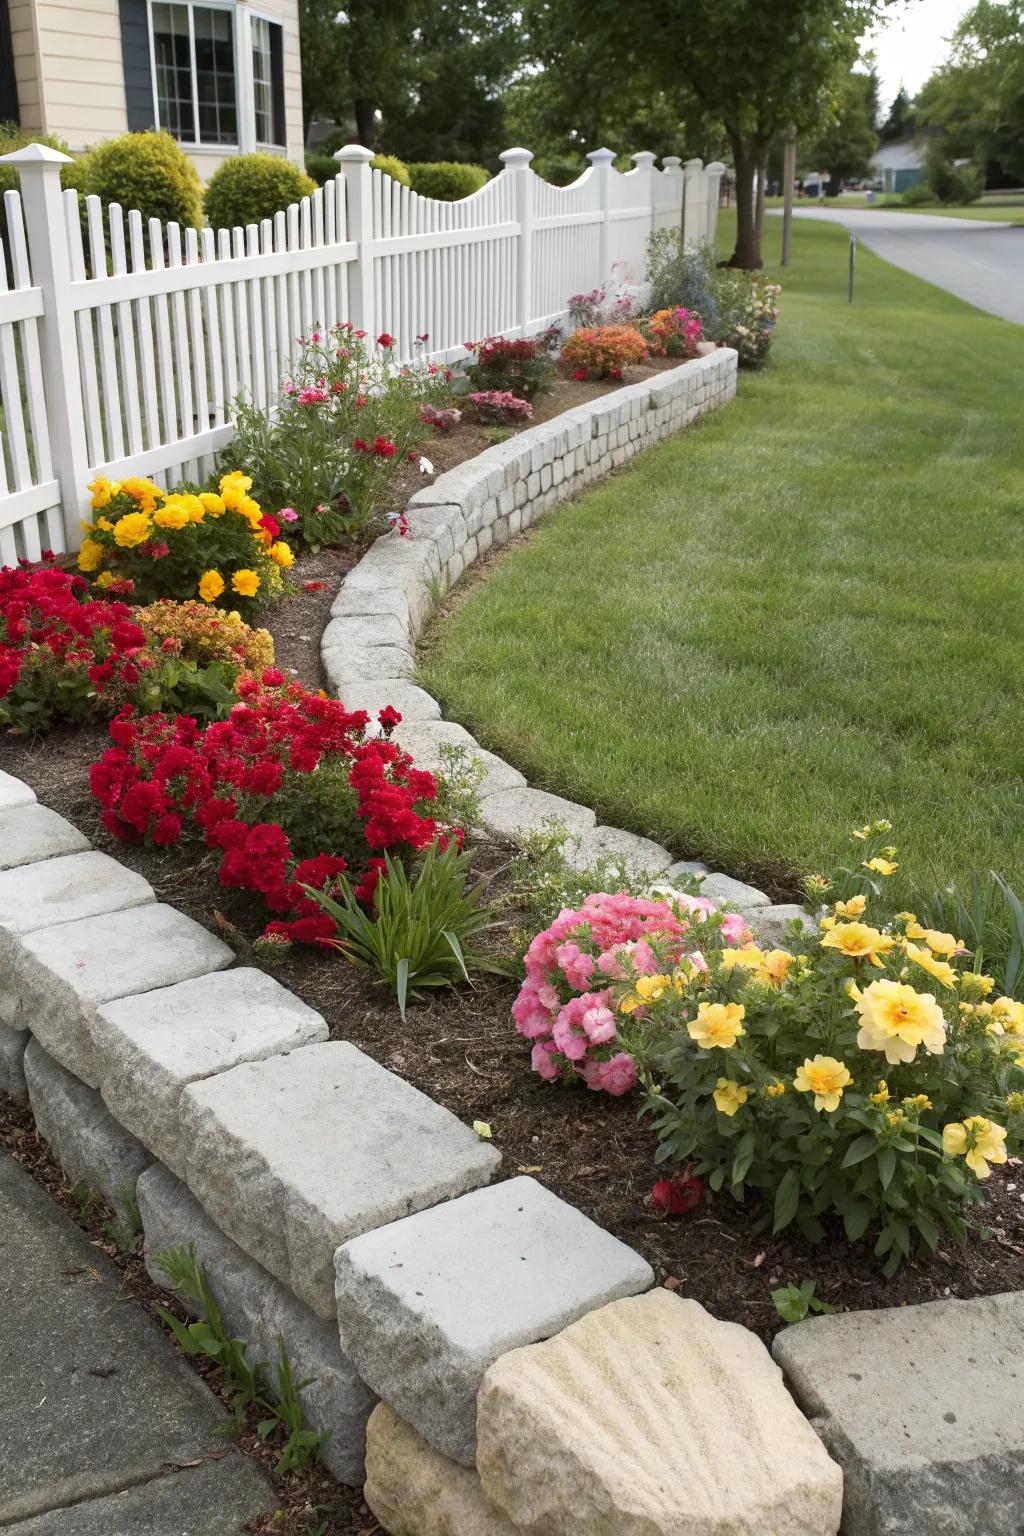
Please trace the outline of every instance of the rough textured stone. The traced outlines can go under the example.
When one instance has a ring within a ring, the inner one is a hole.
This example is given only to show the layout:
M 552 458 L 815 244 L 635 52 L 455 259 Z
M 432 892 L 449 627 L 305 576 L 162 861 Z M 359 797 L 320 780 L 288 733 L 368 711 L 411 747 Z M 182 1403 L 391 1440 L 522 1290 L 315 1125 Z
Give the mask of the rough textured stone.
M 559 823 L 571 838 L 584 835 L 596 826 L 596 818 L 593 811 L 547 792 L 531 788 L 501 790 L 480 801 L 480 823 L 493 835 L 514 842 L 552 823 Z
M 782 904 L 756 908 L 750 912 L 750 923 L 762 945 L 768 948 L 789 943 L 789 926 L 795 920 L 801 921 L 807 933 L 814 936 L 818 931 L 817 925 L 804 908 L 797 904 Z
M 395 647 L 408 651 L 410 645 L 409 622 L 393 614 L 351 615 L 333 618 L 324 630 L 320 648 L 325 652 L 350 648 L 361 650 L 377 648 L 382 646 Z
M 390 704 L 402 714 L 404 721 L 423 720 L 439 720 L 441 712 L 438 702 L 423 689 L 404 678 L 345 685 L 339 695 L 348 710 L 365 710 L 373 719 L 385 705 Z
M 367 1434 L 365 1501 L 383 1528 L 393 1536 L 518 1536 L 517 1530 L 505 1516 L 486 1501 L 477 1473 L 447 1458 L 432 1448 L 385 1403 L 380 1403 L 370 1417 Z
M 715 1320 L 699 1304 L 660 1289 L 593 1312 L 551 1340 L 501 1356 L 485 1375 L 478 1406 L 478 1466 L 484 1492 L 526 1536 L 769 1536 L 835 1536 L 840 1518 L 843 1477 L 784 1388 L 782 1377 L 759 1338 L 740 1326 Z
M 179 1120 L 180 1097 L 187 1083 L 219 1073 L 247 1061 L 262 1059 L 328 1038 L 326 1022 L 274 979 L 258 969 L 240 968 L 191 979 L 163 989 L 105 1004 L 94 1016 L 91 1031 L 101 1094 L 112 1114 L 180 1177 L 184 1177 L 187 1150 L 182 1141 Z
M 191 1465 L 226 1451 L 225 1440 L 217 1435 L 227 1415 L 152 1318 L 124 1296 L 122 1274 L 10 1156 L 0 1154 L 0 1528 L 54 1509 L 65 1515 L 69 1506 L 165 1475 L 171 1465 Z
M 99 1083 L 90 1030 L 96 1008 L 104 1003 L 227 967 L 234 958 L 233 952 L 201 926 L 169 906 L 153 903 L 130 911 L 67 923 L 12 939 L 0 929 L 0 1019 L 16 1028 L 30 1028 L 50 1055 L 94 1089 Z
M 23 865 L 85 851 L 90 846 L 87 838 L 67 820 L 48 808 L 36 802 L 0 814 L 0 871 L 13 869 Z
M 843 1536 L 898 1536 L 925 1531 L 940 1536 L 1020 1536 L 1024 1514 L 1024 1291 L 964 1301 L 956 1300 L 815 1319 L 781 1331 L 772 1350 L 798 1400 L 844 1472 Z
M 15 935 L 146 904 L 156 899 L 149 883 L 107 855 L 94 850 L 43 861 L 41 863 L 0 873 L 0 929 Z
M 29 1042 L 23 1063 L 31 1107 L 38 1132 L 47 1143 L 71 1185 L 82 1185 L 101 1194 L 108 1205 L 123 1214 L 132 1210 L 137 1179 L 153 1160 L 145 1147 L 116 1121 L 103 1104 L 100 1095 L 54 1061 L 34 1038 Z
M 6 811 L 34 803 L 36 799 L 34 791 L 22 781 L 0 770 L 0 811 Z
M 487 1366 L 508 1350 L 551 1336 L 591 1310 L 650 1287 L 653 1270 L 636 1253 L 532 1179 L 520 1176 L 359 1237 L 338 1249 L 336 1256 L 338 1318 L 342 1341 L 366 1382 L 435 1448 L 468 1466 L 475 1462 L 477 1394 Z
M 450 1113 L 347 1043 L 311 1045 L 290 1055 L 240 1066 L 187 1088 L 181 1100 L 182 1132 L 189 1149 L 186 1181 L 208 1212 L 237 1243 L 323 1317 L 335 1316 L 333 1252 L 343 1241 L 489 1182 L 501 1157 Z
M 218 1448 L 217 1459 L 186 1466 L 108 1496 L 56 1509 L 9 1527 L 12 1536 L 242 1536 L 259 1516 L 270 1514 L 279 1506 L 273 1487 L 254 1459 L 232 1449 L 226 1456 Z
M 24 1071 L 24 1056 L 29 1035 L 27 1031 L 13 1030 L 0 1023 L 0 1091 L 18 1103 L 28 1103 L 28 1094 Z
M 755 888 L 722 873 L 711 873 L 704 877 L 701 888 L 701 894 L 723 906 L 745 912 L 753 908 L 770 906 L 769 896 Z
M 304 1423 L 319 1431 L 331 1430 L 322 1458 L 330 1473 L 341 1481 L 357 1487 L 363 1480 L 366 1423 L 375 1401 L 342 1350 L 334 1323 L 318 1317 L 220 1231 L 187 1189 L 163 1166 L 155 1163 L 138 1181 L 138 1199 L 145 1237 L 146 1268 L 154 1282 L 166 1287 L 167 1278 L 153 1257 L 169 1248 L 194 1246 L 230 1335 L 246 1339 L 252 1359 L 276 1363 L 279 1337 L 283 1338 L 296 1380 L 314 1378 L 301 1394 Z
M 374 681 L 378 679 L 407 678 L 411 680 L 415 667 L 411 650 L 397 646 L 375 646 L 359 648 L 346 645 L 322 650 L 323 663 L 336 687 Z
M 621 861 L 633 875 L 664 875 L 671 860 L 667 850 L 652 840 L 630 832 L 606 826 L 598 826 L 592 832 L 567 845 L 565 852 L 568 862 L 578 869 L 590 868 L 602 860 Z
M 689 860 L 679 860 L 670 865 L 667 872 L 667 877 L 670 883 L 681 875 L 689 875 L 699 877 L 706 877 L 710 872 L 709 867 L 701 861 Z

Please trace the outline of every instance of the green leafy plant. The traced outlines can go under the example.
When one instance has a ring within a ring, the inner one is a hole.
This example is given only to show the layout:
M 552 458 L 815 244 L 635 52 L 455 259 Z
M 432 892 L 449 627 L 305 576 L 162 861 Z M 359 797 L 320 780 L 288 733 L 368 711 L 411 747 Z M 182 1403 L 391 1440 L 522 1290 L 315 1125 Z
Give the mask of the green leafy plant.
M 203 1315 L 187 1325 L 162 1306 L 155 1309 L 186 1355 L 214 1360 L 221 1369 L 223 1386 L 232 1404 L 232 1430 L 239 1431 L 250 1409 L 258 1413 L 257 1431 L 265 1441 L 281 1430 L 287 1436 L 274 1470 L 279 1475 L 294 1472 L 320 1459 L 329 1434 L 303 1428 L 299 1393 L 317 1378 L 295 1381 L 283 1337 L 278 1339 L 278 1358 L 272 1381 L 264 1362 L 250 1364 L 246 1342 L 229 1336 L 203 1266 L 198 1262 L 194 1243 L 187 1248 L 177 1247 L 156 1253 L 152 1262 L 167 1276 L 170 1286 Z
M 202 224 L 202 185 L 194 165 L 176 140 L 166 131 L 129 132 L 94 146 L 86 155 L 84 173 L 74 182 L 81 195 L 97 195 L 104 204 L 117 201 L 125 211 L 138 209 L 145 217 L 196 228 Z
M 451 162 L 420 162 L 407 164 L 407 169 L 412 189 L 423 196 L 440 200 L 455 201 L 471 195 L 482 188 L 490 178 L 489 172 L 483 167 L 469 163 Z
M 882 206 L 907 207 L 925 206 L 935 201 L 935 195 L 925 181 L 921 181 L 907 188 L 900 199 L 884 199 Z
M 963 939 L 973 953 L 975 968 L 989 970 L 1002 992 L 1017 998 L 1024 996 L 1024 903 L 1007 881 L 995 871 L 973 871 L 967 893 L 953 887 L 926 892 L 916 891 L 911 900 L 925 927 L 953 931 Z
M 215 229 L 241 227 L 259 223 L 316 191 L 316 183 L 298 167 L 278 156 L 267 153 L 253 153 L 229 158 L 213 173 L 204 195 L 204 209 L 208 223 Z
M 792 1285 L 775 1289 L 771 1293 L 773 1302 L 780 1317 L 787 1323 L 796 1323 L 802 1321 L 811 1313 L 821 1315 L 834 1313 L 835 1309 L 832 1305 L 821 1300 L 814 1295 L 816 1284 L 815 1280 L 806 1280 L 798 1286 Z
M 428 849 L 413 880 L 400 860 L 387 855 L 376 889 L 374 914 L 363 909 L 345 876 L 337 878 L 338 900 L 309 886 L 305 892 L 335 919 L 339 933 L 334 946 L 351 962 L 374 969 L 395 993 L 404 1020 L 408 1000 L 420 998 L 426 990 L 469 981 L 471 970 L 507 974 L 504 967 L 467 943 L 492 926 L 493 910 L 481 902 L 483 883 L 468 887 L 470 859 L 452 840 L 442 852 L 435 841 Z
M 443 743 L 439 749 L 439 769 L 436 775 L 438 791 L 434 806 L 435 817 L 443 824 L 470 830 L 479 825 L 480 788 L 486 776 L 486 769 L 480 757 L 458 743 Z
M 411 187 L 412 183 L 409 167 L 402 160 L 395 156 L 386 154 L 376 154 L 371 164 L 371 168 L 382 172 L 388 175 L 395 181 L 404 186 Z

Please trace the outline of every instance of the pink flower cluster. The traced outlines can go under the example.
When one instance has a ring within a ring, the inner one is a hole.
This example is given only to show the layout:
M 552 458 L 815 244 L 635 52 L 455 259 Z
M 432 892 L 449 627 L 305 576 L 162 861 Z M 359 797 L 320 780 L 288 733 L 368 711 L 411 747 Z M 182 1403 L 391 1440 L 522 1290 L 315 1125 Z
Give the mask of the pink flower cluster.
M 512 1010 L 517 1030 L 533 1042 L 532 1067 L 544 1079 L 580 1076 L 591 1089 L 621 1096 L 634 1088 L 637 1074 L 632 1056 L 618 1049 L 612 983 L 638 973 L 650 975 L 677 963 L 685 952 L 699 963 L 691 932 L 691 918 L 700 922 L 717 911 L 711 900 L 677 893 L 670 899 L 637 898 L 624 893 L 588 895 L 580 910 L 563 909 L 552 925 L 534 938 L 525 957 L 526 976 Z M 748 933 L 743 919 L 734 914 L 723 915 L 720 936 L 728 944 L 741 943 Z

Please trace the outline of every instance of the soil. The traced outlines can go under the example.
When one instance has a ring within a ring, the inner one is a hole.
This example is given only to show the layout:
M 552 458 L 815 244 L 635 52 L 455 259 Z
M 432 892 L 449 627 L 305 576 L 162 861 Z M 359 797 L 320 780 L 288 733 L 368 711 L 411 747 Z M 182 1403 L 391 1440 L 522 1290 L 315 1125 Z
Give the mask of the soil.
M 392 995 L 364 971 L 329 955 L 296 948 L 274 974 L 328 1020 L 333 1038 L 348 1040 L 467 1121 L 489 1123 L 507 1177 L 527 1171 L 649 1260 L 660 1283 L 700 1302 L 717 1316 L 744 1324 L 768 1342 L 782 1324 L 770 1295 L 773 1288 L 814 1279 L 817 1298 L 840 1310 L 891 1307 L 951 1297 L 965 1298 L 1024 1288 L 1024 1174 L 1017 1159 L 992 1173 L 982 1231 L 966 1248 L 945 1237 L 932 1261 L 907 1263 L 892 1281 L 883 1279 L 867 1243 L 849 1245 L 839 1232 L 816 1248 L 788 1232 L 777 1237 L 753 1230 L 758 1211 L 706 1193 L 702 1204 L 686 1216 L 666 1218 L 649 1206 L 651 1186 L 663 1173 L 654 1160 L 655 1138 L 636 1117 L 635 1103 L 541 1082 L 530 1070 L 528 1049 L 509 1018 L 517 983 L 492 976 L 410 1006 L 404 1023 Z M 96 844 L 148 878 L 160 900 L 174 904 L 233 945 L 242 963 L 255 964 L 250 945 L 266 918 L 250 897 L 218 887 L 216 854 L 144 849 L 114 842 L 103 830 L 88 787 L 88 769 L 109 743 L 104 726 L 52 730 L 43 738 L 0 737 L 0 767 L 32 784 L 40 800 L 69 818 Z M 362 552 L 354 546 L 300 557 L 293 572 L 299 591 L 269 619 L 281 664 L 310 686 L 321 686 L 318 642 L 341 578 Z M 512 929 L 522 917 L 509 907 L 508 850 L 491 843 L 477 845 L 476 868 L 494 879 L 490 894 L 503 906 L 502 923 Z M 439 471 L 481 450 L 481 428 L 459 426 L 429 452 Z M 562 382 L 539 405 L 553 414 L 604 388 Z M 324 1532 L 363 1536 L 377 1527 L 353 1506 Z M 60 1185 L 59 1171 L 29 1150 L 53 1188 Z M 404 498 L 420 479 L 411 466 L 396 490 Z M 14 1127 L 23 1147 L 33 1147 L 29 1120 Z M 274 1532 L 299 1536 L 305 1525 L 273 1525 Z M 0 1138 L 10 1133 L 10 1107 L 0 1114 Z M 326 1480 L 337 1504 L 352 1497 Z M 320 1484 L 302 1498 L 320 1497 Z

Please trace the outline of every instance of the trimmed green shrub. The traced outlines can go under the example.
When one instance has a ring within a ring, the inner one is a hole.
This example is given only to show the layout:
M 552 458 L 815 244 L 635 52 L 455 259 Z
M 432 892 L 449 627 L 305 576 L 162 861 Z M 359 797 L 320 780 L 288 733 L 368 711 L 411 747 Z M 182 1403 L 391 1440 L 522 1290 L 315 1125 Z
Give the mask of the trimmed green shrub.
M 886 205 L 893 206 L 913 207 L 926 205 L 934 201 L 934 194 L 926 183 L 922 181 L 914 184 L 907 188 L 899 199 L 894 198 Z
M 221 165 L 211 178 L 205 192 L 204 207 L 208 223 L 215 229 L 241 227 L 258 223 L 315 191 L 316 183 L 303 171 L 287 160 L 268 153 L 254 153 L 230 158 Z
M 568 186 L 577 180 L 587 168 L 587 162 L 580 156 L 538 156 L 532 163 L 532 167 L 536 174 L 549 183 L 561 187 Z
M 486 169 L 475 164 L 454 162 L 429 162 L 425 163 L 409 163 L 408 168 L 412 189 L 421 195 L 432 198 L 451 201 L 462 199 L 479 190 L 491 178 Z
M 981 170 L 972 163 L 957 167 L 947 146 L 943 141 L 935 140 L 929 145 L 926 156 L 925 182 L 935 200 L 948 206 L 966 206 L 976 201 L 984 189 L 984 176 Z
M 405 186 L 412 186 L 409 169 L 403 161 L 394 156 L 383 154 L 377 154 L 372 161 L 372 169 L 379 170 L 387 174 L 394 180 Z
M 318 151 L 306 151 L 304 159 L 306 174 L 319 186 L 323 186 L 337 175 L 339 166 L 333 155 Z
M 118 202 L 126 213 L 137 208 L 145 217 L 198 228 L 202 221 L 202 185 L 194 165 L 177 142 L 165 131 L 130 132 L 95 146 L 84 157 L 85 171 L 78 171 L 74 183 L 81 195 L 98 195 L 104 204 Z
M 69 155 L 69 146 L 60 136 L 24 130 L 15 122 L 0 122 L 0 155 L 10 154 L 33 143 L 39 143 Z M 19 179 L 17 171 L 9 165 L 0 165 L 0 196 L 7 191 L 19 189 Z M 82 160 L 62 169 L 62 186 L 79 185 L 73 178 Z M 70 172 L 72 179 L 67 179 Z

